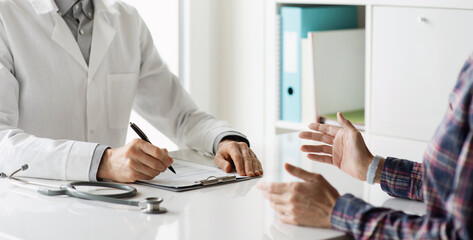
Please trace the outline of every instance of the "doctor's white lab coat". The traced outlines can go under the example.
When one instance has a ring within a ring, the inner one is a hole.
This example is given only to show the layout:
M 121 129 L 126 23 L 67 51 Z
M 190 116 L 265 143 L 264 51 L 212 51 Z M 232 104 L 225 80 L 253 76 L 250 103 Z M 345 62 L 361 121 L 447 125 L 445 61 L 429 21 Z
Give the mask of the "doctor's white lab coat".
M 233 131 L 226 122 L 215 120 L 212 116 L 200 111 L 159 56 L 147 27 L 134 8 L 118 1 L 96 0 L 92 43 L 89 67 L 85 62 L 75 39 L 61 16 L 53 0 L 0 0 L 0 171 L 10 172 L 27 162 L 30 167 L 24 175 L 43 178 L 74 180 L 87 180 L 93 152 L 98 143 L 114 147 L 124 146 L 130 113 L 133 108 L 153 125 L 177 143 L 211 153 L 215 138 L 222 132 Z

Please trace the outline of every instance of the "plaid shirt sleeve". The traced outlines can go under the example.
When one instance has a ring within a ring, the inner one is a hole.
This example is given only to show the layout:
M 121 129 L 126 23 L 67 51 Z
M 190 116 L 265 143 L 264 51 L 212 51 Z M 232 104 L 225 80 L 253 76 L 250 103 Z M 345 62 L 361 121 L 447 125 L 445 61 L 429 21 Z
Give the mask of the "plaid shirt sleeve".
M 388 157 L 384 163 L 383 170 L 381 176 L 381 186 L 382 190 L 389 194 L 390 196 L 409 199 L 423 201 L 422 180 L 423 175 L 422 170 L 422 164 L 417 163 L 407 160 L 399 159 Z
M 338 199 L 332 212 L 331 221 L 333 228 L 344 231 L 358 239 L 473 239 L 473 54 L 468 60 L 463 68 L 456 86 L 451 96 L 450 106 L 442 123 L 439 127 L 424 156 L 424 164 L 418 164 L 403 160 L 390 159 L 383 167 L 382 186 L 385 191 L 394 196 L 420 200 L 423 199 L 426 205 L 426 214 L 422 216 L 410 215 L 402 212 L 384 208 L 375 207 L 349 194 L 344 195 Z
M 406 214 L 401 211 L 396 211 L 391 209 L 375 207 L 357 198 L 350 194 L 345 194 L 337 200 L 336 205 L 332 213 L 331 219 L 332 227 L 337 230 L 343 231 L 357 239 L 448 239 L 447 233 L 452 230 L 452 223 L 443 218 L 433 218 L 425 216 L 421 216 Z
M 375 238 L 392 237 L 396 236 L 401 238 L 410 236 L 406 234 L 399 236 L 395 226 L 402 226 L 408 222 L 418 225 L 422 223 L 423 218 L 415 215 L 408 215 L 400 211 L 396 211 L 385 208 L 377 208 L 350 194 L 347 194 L 338 199 L 331 218 L 333 228 L 346 232 L 357 238 L 363 238 L 370 237 Z M 381 186 L 383 190 L 390 195 L 396 197 L 418 200 L 423 200 L 422 189 L 422 165 L 411 161 L 388 157 L 384 163 L 381 178 Z M 396 225 L 388 225 L 391 223 L 396 223 Z M 383 225 L 384 229 L 378 227 Z
M 357 198 L 350 194 L 345 194 L 338 199 L 332 213 L 331 222 L 334 229 L 343 231 L 357 239 L 459 239 L 471 239 L 473 235 L 473 209 L 472 207 L 473 199 L 473 135 L 470 131 L 468 139 L 464 146 L 462 156 L 459 160 L 459 164 L 456 169 L 456 184 L 450 197 L 444 203 L 434 202 L 427 203 L 427 214 L 423 216 L 412 215 L 390 209 L 375 207 Z M 393 190 L 394 194 L 401 195 L 409 197 L 412 191 L 408 188 L 405 190 Z M 436 204 L 445 204 L 446 212 L 437 212 L 436 208 L 429 206 Z M 411 166 L 416 167 L 415 162 Z

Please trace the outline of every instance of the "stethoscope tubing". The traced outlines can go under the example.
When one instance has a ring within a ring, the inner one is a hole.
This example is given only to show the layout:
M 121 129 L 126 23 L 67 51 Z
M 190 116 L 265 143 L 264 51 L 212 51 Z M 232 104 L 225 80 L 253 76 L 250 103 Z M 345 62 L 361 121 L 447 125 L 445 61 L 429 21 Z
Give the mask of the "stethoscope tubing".
M 160 207 L 160 203 L 164 200 L 161 198 L 147 198 L 141 201 L 123 200 L 123 198 L 130 198 L 137 195 L 137 189 L 129 185 L 107 182 L 92 182 L 78 181 L 58 186 L 40 183 L 26 181 L 13 177 L 17 172 L 28 169 L 28 165 L 23 165 L 20 169 L 14 172 L 9 176 L 3 173 L 0 173 L 0 178 L 7 178 L 12 184 L 34 190 L 43 195 L 50 196 L 66 195 L 72 197 L 88 200 L 104 202 L 139 207 L 142 213 L 153 214 L 159 214 L 166 213 L 168 209 Z M 93 194 L 77 190 L 77 186 L 96 187 L 100 187 L 116 189 L 124 191 L 124 192 L 113 194 Z
M 136 206 L 140 205 L 138 201 L 123 200 L 120 198 L 128 198 L 136 196 L 137 192 L 136 188 L 130 186 L 119 184 L 109 183 L 87 182 L 72 182 L 66 185 L 63 185 L 59 188 L 64 191 L 66 195 L 73 197 L 89 200 L 93 200 L 125 205 Z M 100 195 L 87 193 L 88 192 L 78 191 L 75 187 L 77 186 L 86 186 L 105 187 L 117 189 L 126 191 L 118 194 Z
M 48 188 L 44 188 L 43 184 L 39 185 L 43 187 L 36 187 L 30 184 L 38 185 L 39 184 L 33 183 L 27 183 L 17 178 L 11 177 L 10 180 L 13 184 L 35 190 L 42 195 L 51 196 L 67 195 L 71 197 L 75 197 L 88 200 L 104 201 L 105 202 L 120 204 L 135 206 L 138 206 L 139 202 L 138 201 L 120 200 L 123 198 L 130 198 L 136 196 L 137 192 L 136 188 L 129 186 L 121 184 L 102 182 L 86 182 L 82 181 L 72 182 L 64 185 L 60 185 L 58 190 L 50 189 L 51 185 L 47 185 Z M 78 189 L 74 188 L 79 186 L 94 187 L 103 187 L 117 189 L 125 191 L 126 192 L 115 194 L 107 194 L 103 195 L 93 194 L 77 190 Z

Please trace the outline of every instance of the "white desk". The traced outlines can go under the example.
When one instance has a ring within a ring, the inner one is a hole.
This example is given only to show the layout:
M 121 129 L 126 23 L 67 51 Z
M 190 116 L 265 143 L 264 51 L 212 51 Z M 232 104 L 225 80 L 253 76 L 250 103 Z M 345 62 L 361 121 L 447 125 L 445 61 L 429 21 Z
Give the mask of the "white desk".
M 155 196 L 165 198 L 162 206 L 168 208 L 168 213 L 161 215 L 148 215 L 140 213 L 137 208 L 65 197 L 47 197 L 28 189 L 14 186 L 5 180 L 0 180 L 0 239 L 164 239 L 168 240 L 203 239 L 311 239 L 344 238 L 342 233 L 330 230 L 301 227 L 283 224 L 278 221 L 276 215 L 255 185 L 259 180 L 268 181 L 288 178 L 279 168 L 283 162 L 283 158 L 289 161 L 300 161 L 300 159 L 281 157 L 277 140 L 253 148 L 264 163 L 265 173 L 264 178 L 186 192 L 178 193 L 137 185 L 138 195 L 133 199 L 141 199 Z M 334 184 L 342 194 L 347 191 L 343 187 L 349 177 L 339 172 L 330 175 L 339 180 Z M 303 159 L 300 165 L 310 164 L 309 160 Z M 298 155 L 298 147 L 292 152 Z M 405 202 L 395 202 L 405 206 Z M 61 183 L 53 181 L 54 185 Z M 295 139 L 293 134 L 290 139 Z

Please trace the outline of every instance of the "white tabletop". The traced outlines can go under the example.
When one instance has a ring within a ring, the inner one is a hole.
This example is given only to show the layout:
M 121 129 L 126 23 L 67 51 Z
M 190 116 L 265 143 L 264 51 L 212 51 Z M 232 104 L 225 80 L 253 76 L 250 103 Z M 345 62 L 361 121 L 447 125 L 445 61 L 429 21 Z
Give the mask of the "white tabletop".
M 149 215 L 140 213 L 136 207 L 118 205 L 84 200 L 67 197 L 52 197 L 44 196 L 32 190 L 15 186 L 4 180 L 0 180 L 0 239 L 164 239 L 168 240 L 203 239 L 326 239 L 344 237 L 343 233 L 331 230 L 295 226 L 284 224 L 278 221 L 277 216 L 256 186 L 257 181 L 292 180 L 280 168 L 285 160 L 299 165 L 310 164 L 309 160 L 293 158 L 285 156 L 287 152 L 280 151 L 280 138 L 259 147 L 255 146 L 255 151 L 264 163 L 265 177 L 247 181 L 185 192 L 177 193 L 134 184 L 138 191 L 138 195 L 132 199 L 138 200 L 148 197 L 160 197 L 164 199 L 162 206 L 169 210 L 165 215 Z M 338 172 L 327 177 L 342 194 L 352 187 L 346 180 L 351 178 Z M 403 206 L 412 202 L 395 202 L 393 204 Z M 41 180 L 59 185 L 63 182 Z M 292 153 L 299 156 L 298 147 Z M 288 137 L 294 140 L 294 135 Z M 356 196 L 360 193 L 355 191 Z

